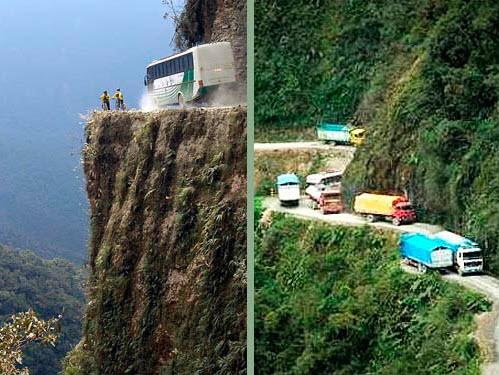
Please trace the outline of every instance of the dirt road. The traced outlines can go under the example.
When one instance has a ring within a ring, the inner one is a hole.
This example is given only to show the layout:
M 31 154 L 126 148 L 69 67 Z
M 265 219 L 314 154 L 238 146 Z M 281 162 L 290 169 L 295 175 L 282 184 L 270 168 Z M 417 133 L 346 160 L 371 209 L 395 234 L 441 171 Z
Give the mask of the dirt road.
M 265 198 L 264 203 L 264 207 L 277 212 L 286 212 L 298 217 L 323 221 L 333 224 L 350 225 L 356 226 L 363 225 L 369 225 L 377 228 L 394 230 L 399 232 L 422 233 L 431 234 L 443 230 L 441 227 L 423 223 L 417 223 L 406 225 L 395 226 L 389 222 L 380 222 L 368 223 L 367 220 L 357 215 L 346 213 L 322 215 L 320 211 L 309 208 L 309 200 L 305 197 L 301 199 L 298 207 L 282 207 L 277 198 L 273 197 L 274 198 Z
M 499 375 L 499 280 L 487 275 L 471 275 L 462 277 L 455 273 L 448 272 L 442 276 L 445 280 L 455 282 L 468 288 L 479 292 L 487 296 L 493 303 L 493 310 L 476 316 L 477 328 L 475 336 L 486 359 L 484 365 L 482 373 L 485 375 Z M 392 230 L 400 232 L 422 233 L 431 234 L 443 230 L 439 226 L 422 223 L 416 223 L 409 225 L 396 226 L 388 222 L 381 222 L 369 223 L 363 218 L 359 216 L 347 213 L 323 215 L 320 211 L 309 208 L 309 202 L 307 198 L 302 198 L 298 207 L 282 207 L 276 197 L 270 197 L 264 199 L 263 206 L 269 210 L 277 212 L 284 212 L 303 219 L 323 221 L 335 225 L 350 225 L 354 226 L 367 225 L 382 229 Z
M 463 277 L 450 272 L 442 276 L 445 279 L 459 284 L 470 289 L 480 292 L 488 297 L 493 303 L 493 307 L 492 311 L 481 314 L 476 318 L 477 328 L 475 335 L 486 358 L 482 372 L 485 375 L 495 375 L 499 374 L 499 309 L 499 280 L 489 275 L 471 275 Z
M 352 146 L 340 145 L 335 146 L 329 145 L 319 142 L 288 142 L 284 143 L 255 143 L 254 148 L 255 152 L 275 151 L 294 150 L 329 150 L 333 149 L 349 151 L 354 153 L 356 148 Z

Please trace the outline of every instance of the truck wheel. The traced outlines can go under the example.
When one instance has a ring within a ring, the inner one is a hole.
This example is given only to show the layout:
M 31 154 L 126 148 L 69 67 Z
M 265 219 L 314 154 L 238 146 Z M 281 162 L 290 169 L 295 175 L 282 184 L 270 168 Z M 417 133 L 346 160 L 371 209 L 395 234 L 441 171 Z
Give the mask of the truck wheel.
M 369 223 L 371 223 L 375 222 L 375 216 L 370 214 L 371 215 L 367 215 L 366 218 Z
M 427 271 L 427 267 L 424 265 L 420 263 L 418 265 L 418 271 L 421 273 L 426 273 Z
M 399 226 L 401 223 L 400 219 L 396 218 L 393 218 L 392 220 L 392 224 L 396 226 Z

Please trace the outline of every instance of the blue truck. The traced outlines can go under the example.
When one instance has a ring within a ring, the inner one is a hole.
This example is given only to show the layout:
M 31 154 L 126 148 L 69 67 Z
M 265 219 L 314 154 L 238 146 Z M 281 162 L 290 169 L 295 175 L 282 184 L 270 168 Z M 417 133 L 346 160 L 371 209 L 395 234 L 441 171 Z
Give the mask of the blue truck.
M 469 239 L 448 231 L 442 231 L 435 234 L 434 237 L 439 240 L 444 241 L 447 247 L 451 249 L 453 253 L 453 258 L 454 266 L 460 275 L 474 273 L 479 273 L 483 271 L 483 258 L 481 249 L 477 243 Z
M 401 235 L 400 242 L 400 253 L 405 263 L 416 266 L 420 272 L 425 272 L 429 269 L 438 269 L 449 268 L 453 266 L 453 253 L 444 240 L 418 233 L 407 233 Z
M 363 143 L 365 134 L 365 130 L 360 128 L 353 128 L 347 125 L 328 122 L 324 121 L 316 127 L 317 136 L 319 140 L 324 142 L 324 143 L 333 145 L 336 144 L 352 144 L 357 146 Z

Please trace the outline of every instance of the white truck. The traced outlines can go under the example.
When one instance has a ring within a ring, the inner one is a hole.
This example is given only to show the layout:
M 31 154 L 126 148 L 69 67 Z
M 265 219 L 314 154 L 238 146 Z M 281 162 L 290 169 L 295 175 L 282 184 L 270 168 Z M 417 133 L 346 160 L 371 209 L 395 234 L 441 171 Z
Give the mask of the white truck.
M 337 213 L 341 212 L 343 208 L 341 196 L 341 184 L 342 172 L 338 171 L 332 172 L 325 172 L 314 174 L 307 176 L 306 181 L 307 186 L 305 192 L 310 200 L 310 204 L 313 209 L 320 208 L 323 214 L 332 213 Z
M 327 187 L 332 187 L 340 189 L 341 187 L 342 171 L 334 171 L 332 172 L 324 172 L 313 174 L 308 175 L 306 178 L 306 185 L 307 185 L 305 193 L 314 201 L 318 201 L 322 191 Z
M 435 234 L 434 237 L 446 243 L 447 247 L 451 249 L 453 253 L 453 262 L 455 267 L 460 275 L 474 273 L 478 273 L 483 271 L 483 260 L 482 251 L 478 244 L 471 240 L 449 231 L 442 231 Z
M 282 174 L 277 177 L 277 190 L 278 198 L 282 206 L 298 206 L 300 198 L 300 185 L 298 177 L 294 174 Z

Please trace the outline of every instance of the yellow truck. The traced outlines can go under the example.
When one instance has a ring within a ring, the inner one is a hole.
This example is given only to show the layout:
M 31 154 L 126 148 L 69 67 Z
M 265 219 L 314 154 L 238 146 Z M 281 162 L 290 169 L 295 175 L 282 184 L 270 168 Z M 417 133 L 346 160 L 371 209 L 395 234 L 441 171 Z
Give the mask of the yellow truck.
M 415 221 L 416 217 L 415 211 L 412 206 L 410 201 L 405 196 L 363 193 L 355 196 L 354 207 L 354 211 L 359 214 L 366 217 L 369 222 L 373 222 L 380 219 L 390 219 L 394 225 L 399 225 L 403 223 L 411 223 Z

